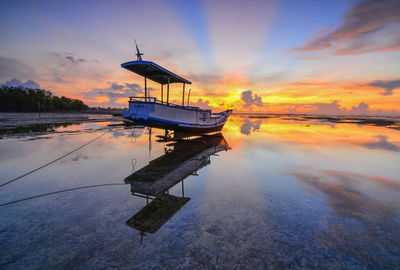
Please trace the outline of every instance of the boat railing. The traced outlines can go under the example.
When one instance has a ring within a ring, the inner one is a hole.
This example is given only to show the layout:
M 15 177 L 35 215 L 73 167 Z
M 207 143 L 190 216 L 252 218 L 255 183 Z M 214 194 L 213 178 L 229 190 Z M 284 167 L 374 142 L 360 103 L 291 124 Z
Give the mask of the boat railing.
M 199 107 L 190 106 L 186 106 L 178 105 L 176 104 L 163 101 L 160 100 L 155 97 L 130 97 L 129 103 L 130 102 L 135 102 L 152 103 L 164 105 L 172 107 L 187 109 L 193 110 L 197 110 L 205 112 L 210 112 L 211 114 L 211 110 L 204 109 L 200 109 Z

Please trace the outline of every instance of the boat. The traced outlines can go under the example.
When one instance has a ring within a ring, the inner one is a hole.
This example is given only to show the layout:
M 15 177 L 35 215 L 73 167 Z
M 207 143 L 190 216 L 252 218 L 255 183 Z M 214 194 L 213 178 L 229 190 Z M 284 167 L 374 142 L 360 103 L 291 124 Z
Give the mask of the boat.
M 198 107 L 189 106 L 190 90 L 188 92 L 187 104 L 185 106 L 185 86 L 193 83 L 150 61 L 143 61 L 142 56 L 135 41 L 137 60 L 120 64 L 122 67 L 143 77 L 144 77 L 144 97 L 130 97 L 128 110 L 123 112 L 122 116 L 126 119 L 133 121 L 136 125 L 141 125 L 169 130 L 198 133 L 203 133 L 216 132 L 221 130 L 232 112 L 231 110 L 215 113 L 208 109 L 202 109 Z M 182 103 L 178 104 L 170 103 L 170 83 L 182 83 Z M 148 79 L 161 85 L 161 100 L 148 95 L 147 81 Z M 166 86 L 166 100 L 164 100 L 164 86 Z

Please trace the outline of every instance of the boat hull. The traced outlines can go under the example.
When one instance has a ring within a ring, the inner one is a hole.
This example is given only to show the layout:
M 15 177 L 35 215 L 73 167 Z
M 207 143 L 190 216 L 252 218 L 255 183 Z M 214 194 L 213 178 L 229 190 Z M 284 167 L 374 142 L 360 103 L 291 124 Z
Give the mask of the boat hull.
M 189 125 L 184 123 L 176 123 L 170 122 L 167 120 L 159 119 L 150 117 L 146 120 L 142 119 L 131 119 L 134 123 L 134 124 L 163 129 L 170 130 L 194 133 L 207 133 L 221 131 L 226 121 L 223 122 L 218 125 L 210 126 Z
M 217 114 L 212 114 L 210 110 L 203 110 L 198 108 L 173 105 L 160 104 L 153 102 L 131 102 L 128 111 L 125 111 L 121 116 L 134 122 L 134 124 L 147 126 L 170 130 L 195 133 L 207 133 L 221 131 L 232 111 L 231 109 Z

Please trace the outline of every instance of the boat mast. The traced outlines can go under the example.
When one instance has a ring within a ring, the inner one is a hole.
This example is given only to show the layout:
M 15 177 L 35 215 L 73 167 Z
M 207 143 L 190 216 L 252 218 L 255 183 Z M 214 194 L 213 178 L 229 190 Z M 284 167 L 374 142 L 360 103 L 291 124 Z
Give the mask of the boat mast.
M 141 55 L 142 57 L 143 53 L 140 53 L 138 46 L 135 39 L 134 40 L 137 52 L 136 54 L 137 58 L 137 61 L 143 61 Z
M 136 40 L 134 39 L 135 44 L 137 53 L 136 52 L 137 60 L 138 61 L 143 61 L 142 57 L 143 53 L 141 53 L 138 47 Z M 147 95 L 148 97 L 147 90 L 147 76 L 144 76 L 144 80 L 145 88 L 144 86 L 145 94 L 145 103 L 147 100 Z

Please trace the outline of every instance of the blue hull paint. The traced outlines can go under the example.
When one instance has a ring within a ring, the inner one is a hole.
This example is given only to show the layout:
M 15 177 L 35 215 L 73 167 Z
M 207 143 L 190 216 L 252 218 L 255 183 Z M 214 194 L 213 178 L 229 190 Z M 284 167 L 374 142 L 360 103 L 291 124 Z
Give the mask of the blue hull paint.
M 212 125 L 197 125 L 174 121 L 163 119 L 153 117 L 149 116 L 147 119 L 141 118 L 136 118 L 132 115 L 124 118 L 131 120 L 136 124 L 146 126 L 153 127 L 170 130 L 189 132 L 200 133 L 205 133 L 212 132 L 221 131 L 228 118 L 232 111 L 227 111 L 227 115 L 223 119 L 216 123 Z

